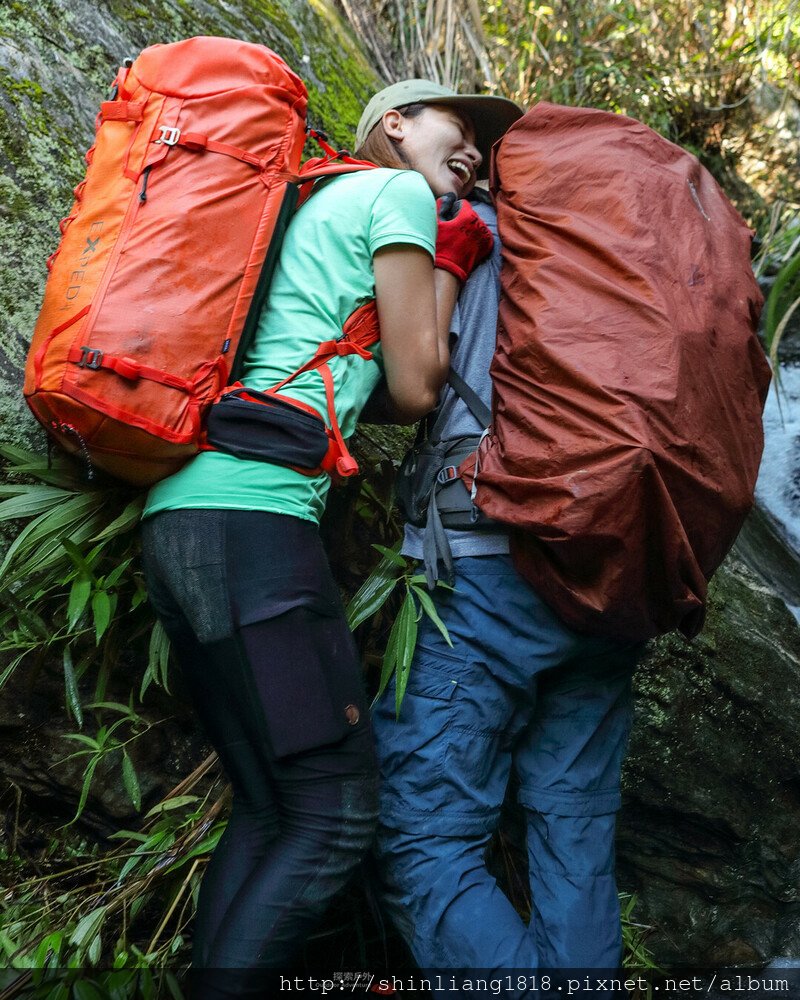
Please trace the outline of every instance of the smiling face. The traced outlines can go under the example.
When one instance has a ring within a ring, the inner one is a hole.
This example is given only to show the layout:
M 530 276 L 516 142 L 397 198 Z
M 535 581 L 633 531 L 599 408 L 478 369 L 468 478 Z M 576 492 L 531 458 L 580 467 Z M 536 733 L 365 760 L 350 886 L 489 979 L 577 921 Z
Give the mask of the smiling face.
M 400 111 L 394 110 L 385 113 L 382 120 L 386 134 L 397 143 L 410 167 L 423 175 L 437 198 L 450 192 L 455 193 L 458 198 L 466 197 L 473 188 L 482 157 L 475 145 L 475 134 L 471 122 L 456 110 L 446 105 L 428 105 L 421 113 L 413 117 L 404 116 Z

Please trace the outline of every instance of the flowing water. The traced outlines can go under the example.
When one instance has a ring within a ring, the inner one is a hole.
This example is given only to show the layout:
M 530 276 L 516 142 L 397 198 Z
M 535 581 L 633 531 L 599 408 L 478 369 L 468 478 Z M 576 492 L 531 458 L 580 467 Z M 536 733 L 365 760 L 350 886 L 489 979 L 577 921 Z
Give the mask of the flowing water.
M 800 558 L 800 363 L 781 365 L 779 383 L 773 381 L 764 412 L 765 448 L 756 490 L 756 498 L 759 505 L 768 515 L 785 544 Z M 789 602 L 793 612 L 800 621 L 800 607 Z

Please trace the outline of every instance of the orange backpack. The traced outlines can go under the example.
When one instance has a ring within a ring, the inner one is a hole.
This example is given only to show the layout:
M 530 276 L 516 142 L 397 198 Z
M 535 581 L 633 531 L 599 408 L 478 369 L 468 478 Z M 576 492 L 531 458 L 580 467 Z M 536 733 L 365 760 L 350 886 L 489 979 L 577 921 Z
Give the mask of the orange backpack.
M 102 103 L 85 179 L 77 186 L 72 211 L 61 223 L 62 241 L 48 262 L 50 272 L 26 367 L 24 393 L 35 416 L 66 450 L 133 484 L 147 486 L 175 471 L 204 446 L 204 417 L 210 405 L 233 380 L 265 297 L 285 227 L 297 203 L 300 185 L 320 176 L 370 168 L 324 146 L 328 155 L 299 169 L 306 128 L 307 91 L 301 79 L 269 48 L 225 38 L 198 37 L 145 49 L 131 65 L 119 69 L 110 100 Z M 362 353 L 378 338 L 377 324 L 360 319 L 361 337 L 322 347 L 307 367 L 324 368 L 328 357 L 353 350 Z M 329 397 L 330 449 L 323 466 L 346 475 L 356 468 L 341 439 Z

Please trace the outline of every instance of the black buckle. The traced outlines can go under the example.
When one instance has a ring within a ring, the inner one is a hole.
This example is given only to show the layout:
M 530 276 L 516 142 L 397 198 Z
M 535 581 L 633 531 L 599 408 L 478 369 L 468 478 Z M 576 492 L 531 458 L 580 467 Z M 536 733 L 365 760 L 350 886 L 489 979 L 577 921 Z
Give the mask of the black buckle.
M 438 483 L 443 485 L 456 479 L 459 478 L 458 469 L 456 466 L 448 466 L 442 468 L 437 475 L 436 479 Z
M 83 346 L 79 349 L 82 353 L 82 357 L 77 363 L 79 367 L 95 370 L 100 369 L 103 358 L 103 354 L 100 350 L 90 348 L 87 346 Z

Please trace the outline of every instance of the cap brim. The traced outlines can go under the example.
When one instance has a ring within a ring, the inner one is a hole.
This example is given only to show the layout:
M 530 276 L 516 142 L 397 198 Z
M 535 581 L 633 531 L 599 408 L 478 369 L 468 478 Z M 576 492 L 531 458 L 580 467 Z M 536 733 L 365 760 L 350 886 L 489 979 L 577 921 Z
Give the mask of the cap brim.
M 463 111 L 472 121 L 475 131 L 476 145 L 483 158 L 481 166 L 477 173 L 478 180 L 488 178 L 491 149 L 495 142 L 504 135 L 510 126 L 525 113 L 513 102 L 505 98 L 486 95 L 457 95 L 452 97 L 441 96 L 428 99 L 423 103 L 449 105 Z

